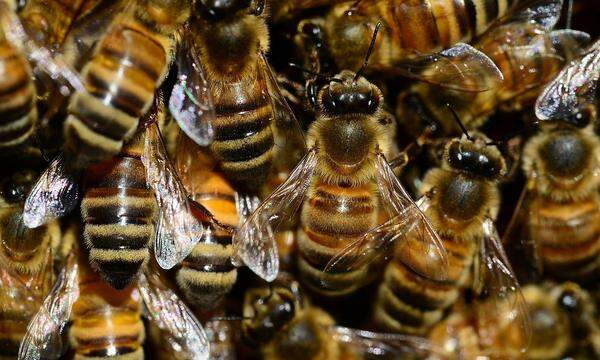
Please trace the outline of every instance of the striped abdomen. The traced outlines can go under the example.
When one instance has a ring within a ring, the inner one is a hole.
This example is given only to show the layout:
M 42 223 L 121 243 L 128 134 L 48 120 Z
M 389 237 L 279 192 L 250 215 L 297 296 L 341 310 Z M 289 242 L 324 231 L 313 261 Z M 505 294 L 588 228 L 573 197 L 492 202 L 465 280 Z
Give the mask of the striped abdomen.
M 557 203 L 538 197 L 531 203 L 529 226 L 530 236 L 536 242 L 538 255 L 542 258 L 544 272 L 561 279 L 580 281 L 593 280 L 598 278 L 600 271 L 600 200 L 595 196 L 590 199 L 567 203 Z
M 65 134 L 67 149 L 76 159 L 76 166 L 81 167 L 93 162 L 103 160 L 118 153 L 126 139 L 132 136 L 137 127 L 139 118 L 146 113 L 152 102 L 156 90 L 164 78 L 170 59 L 169 51 L 172 43 L 168 37 L 149 32 L 146 28 L 135 24 L 122 24 L 106 35 L 96 48 L 95 53 L 89 62 L 83 67 L 82 74 L 86 90 L 74 94 L 69 105 L 69 115 L 65 124 Z
M 72 323 L 69 330 L 69 342 L 76 359 L 91 359 L 108 358 L 118 360 L 144 360 L 144 353 L 142 345 L 145 337 L 144 326 L 141 318 L 142 312 L 139 296 L 135 288 L 129 288 L 119 291 L 112 288 L 99 278 L 91 276 L 82 281 L 80 276 L 80 296 L 74 304 L 71 315 Z
M 345 295 L 365 284 L 367 278 L 368 267 L 364 266 L 348 271 L 343 271 L 324 273 L 323 269 L 333 257 L 352 242 L 377 225 L 378 217 L 378 198 L 374 186 L 370 183 L 359 186 L 346 186 L 327 184 L 317 179 L 311 187 L 302 208 L 301 225 L 297 238 L 299 255 L 298 266 L 302 278 L 307 285 L 317 291 L 330 296 Z
M 248 81 L 226 84 L 228 83 L 219 84 L 219 91 L 213 91 L 215 108 L 217 116 L 213 124 L 215 135 L 211 148 L 220 161 L 221 170 L 236 186 L 249 191 L 257 191 L 266 180 L 271 168 L 274 142 L 273 133 L 270 127 L 273 115 L 269 99 L 265 94 L 266 90 L 266 85 L 259 76 Z
M 14 154 L 26 144 L 32 134 L 37 118 L 37 110 L 35 104 L 35 89 L 29 64 L 18 50 L 2 39 L 2 34 L 0 34 L 0 157 Z
M 515 0 L 466 0 L 462 1 L 448 0 L 385 0 L 380 2 L 378 12 L 391 30 L 392 37 L 398 49 L 429 54 L 454 46 L 457 42 L 467 42 L 486 31 L 491 23 L 499 17 L 504 15 Z
M 442 241 L 448 257 L 448 277 L 443 281 L 437 281 L 417 273 L 402 262 L 400 252 L 407 249 L 400 242 L 396 248 L 394 258 L 386 267 L 383 280 L 378 291 L 374 316 L 378 326 L 389 331 L 413 334 L 424 334 L 442 318 L 445 309 L 454 303 L 459 295 L 459 291 L 468 278 L 476 249 L 476 241 L 454 237 L 442 236 Z
M 178 285 L 182 290 L 187 299 L 203 310 L 214 306 L 231 290 L 237 278 L 237 271 L 230 259 L 234 254 L 231 242 L 231 234 L 219 228 L 210 227 L 208 236 L 197 244 L 182 264 L 176 275 Z M 219 173 L 208 173 L 201 183 L 197 184 L 194 199 L 208 209 L 219 222 L 235 227 L 239 224 L 235 198 L 235 192 Z
M 81 204 L 81 213 L 84 224 L 84 239 L 90 251 L 89 255 L 92 266 L 99 271 L 100 275 L 114 287 L 120 289 L 128 285 L 138 272 L 143 263 L 147 262 L 149 255 L 149 246 L 155 235 L 154 221 L 157 213 L 157 206 L 153 192 L 147 186 L 144 166 L 140 159 L 144 137 L 135 137 L 131 145 L 126 146 L 118 156 L 92 166 L 88 169 L 85 194 Z

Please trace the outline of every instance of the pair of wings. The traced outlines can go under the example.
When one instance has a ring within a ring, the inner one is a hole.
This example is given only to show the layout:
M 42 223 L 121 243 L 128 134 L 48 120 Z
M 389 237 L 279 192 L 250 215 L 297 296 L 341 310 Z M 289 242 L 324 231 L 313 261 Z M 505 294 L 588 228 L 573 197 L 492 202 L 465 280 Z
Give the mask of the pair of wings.
M 339 269 L 340 265 L 350 267 L 374 261 L 382 252 L 382 247 L 387 247 L 408 232 L 414 231 L 418 234 L 415 238 L 419 246 L 415 255 L 429 259 L 427 270 L 416 266 L 414 270 L 428 272 L 430 276 L 444 277 L 447 269 L 447 260 L 446 253 L 440 239 L 421 210 L 410 197 L 389 166 L 383 154 L 377 154 L 377 184 L 383 203 L 392 218 L 382 226 L 374 228 L 334 258 L 326 269 Z M 279 265 L 278 253 L 274 236 L 277 226 L 294 215 L 302 203 L 310 186 L 317 163 L 319 149 L 313 147 L 295 168 L 286 181 L 273 191 L 246 220 L 233 237 L 233 244 L 242 260 L 256 273 L 269 282 L 277 277 Z M 392 234 L 388 236 L 379 236 L 383 233 Z
M 554 80 L 547 85 L 537 99 L 535 106 L 535 112 L 538 119 L 542 120 L 559 119 L 571 116 L 577 114 L 587 106 L 598 104 L 598 82 L 600 78 L 600 40 L 598 40 L 588 48 L 580 58 L 572 61 L 567 65 L 563 69 Z
M 214 131 L 212 125 L 216 116 L 215 108 L 211 93 L 211 85 L 207 79 L 200 57 L 194 45 L 194 39 L 189 29 L 184 29 L 182 36 L 182 40 L 178 50 L 177 60 L 178 74 L 169 102 L 169 109 L 181 129 L 188 137 L 201 146 L 208 146 L 214 138 Z M 295 165 L 306 152 L 306 146 L 301 128 L 280 90 L 274 73 L 270 66 L 265 54 L 260 52 L 258 58 L 259 79 L 266 83 L 266 89 L 262 95 L 269 99 L 273 111 L 272 126 L 274 134 L 276 153 L 273 157 L 276 168 L 288 170 Z
M 167 269 L 171 268 L 182 261 L 191 251 L 202 236 L 204 227 L 196 215 L 202 213 L 195 209 L 203 210 L 202 206 L 188 199 L 187 193 L 167 155 L 157 122 L 153 122 L 145 128 L 144 150 L 141 158 L 146 171 L 147 185 L 152 189 L 155 195 L 159 210 L 157 224 L 157 235 L 154 242 L 154 248 L 156 260 L 161 267 Z M 80 195 L 78 176 L 69 171 L 64 156 L 58 156 L 44 172 L 30 193 L 25 202 L 23 219 L 27 227 L 37 227 L 51 220 L 65 215 L 77 206 Z
M 145 314 L 162 330 L 167 334 L 166 341 L 178 354 L 185 354 L 184 358 L 197 360 L 208 359 L 210 348 L 204 329 L 188 307 L 179 299 L 175 293 L 162 283 L 158 275 L 147 267 L 138 279 L 138 289 L 146 309 Z M 66 266 L 62 270 L 54 287 L 44 301 L 40 309 L 30 322 L 20 348 L 18 358 L 24 360 L 47 359 L 57 359 L 66 352 L 66 347 L 62 340 L 62 332 L 70 320 L 72 308 L 80 294 L 79 288 L 78 265 L 75 255 L 71 255 L 67 260 Z

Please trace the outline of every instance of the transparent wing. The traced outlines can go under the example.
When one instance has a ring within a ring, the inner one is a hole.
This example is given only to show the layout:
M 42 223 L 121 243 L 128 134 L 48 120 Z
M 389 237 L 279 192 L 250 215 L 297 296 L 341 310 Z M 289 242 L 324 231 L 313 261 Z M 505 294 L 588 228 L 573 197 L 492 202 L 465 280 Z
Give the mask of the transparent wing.
M 215 118 L 215 111 L 209 85 L 205 77 L 203 68 L 191 37 L 187 32 L 183 38 L 182 44 L 179 48 L 177 58 L 177 66 L 178 70 L 177 81 L 173 88 L 169 102 L 169 109 L 182 131 L 199 145 L 206 146 L 212 142 L 214 135 L 212 124 Z
M 30 192 L 25 202 L 24 207 L 23 220 L 26 227 L 33 228 L 38 227 L 54 219 L 59 218 L 67 214 L 74 209 L 78 202 L 80 194 L 78 186 L 77 176 L 67 169 L 67 164 L 64 155 L 61 154 L 51 162 L 49 166 L 42 174 Z
M 277 277 L 279 266 L 279 260 L 274 235 L 274 230 L 281 222 L 294 215 L 301 204 L 310 184 L 317 161 L 317 149 L 312 149 L 298 164 L 285 182 L 281 185 L 268 197 L 261 204 L 246 220 L 242 226 L 235 233 L 232 240 L 237 257 L 259 276 L 267 281 L 272 281 Z
M 525 1 L 517 2 L 509 11 L 505 16 L 497 20 L 496 23 L 519 22 L 533 22 L 543 27 L 544 29 L 549 30 L 555 27 L 559 20 L 561 15 L 563 4 L 563 0 L 527 0 Z
M 5 1 L 0 1 L 0 27 L 9 41 L 20 49 L 36 66 L 36 70 L 40 70 L 46 74 L 52 79 L 64 85 L 60 90 L 65 96 L 70 92 L 69 88 L 79 90 L 84 90 L 83 83 L 78 73 L 58 57 L 54 57 L 50 50 L 37 44 L 33 39 L 29 38 L 25 30 L 16 13 L 10 9 Z
M 239 222 L 241 226 L 251 214 L 258 208 L 260 204 L 260 200 L 257 196 L 253 196 L 245 194 L 240 194 L 236 192 L 235 195 L 236 208 L 239 218 Z
M 273 157 L 275 166 L 277 170 L 288 172 L 295 167 L 300 160 L 306 153 L 307 149 L 302 130 L 293 112 L 282 94 L 274 73 L 270 66 L 265 54 L 260 52 L 260 66 L 263 71 L 263 77 L 267 84 L 268 94 L 273 111 L 274 119 L 273 117 L 272 128 L 274 132 L 275 148 L 276 153 Z
M 482 92 L 499 86 L 503 80 L 503 75 L 496 65 L 487 55 L 467 44 L 459 43 L 450 48 L 432 55 L 417 55 L 409 59 L 396 63 L 391 71 L 395 72 L 399 75 L 434 84 L 442 87 L 461 91 L 474 92 Z
M 377 159 L 377 181 L 382 203 L 386 208 L 390 216 L 389 220 L 371 230 L 353 242 L 332 258 L 325 268 L 324 272 L 346 271 L 358 268 L 373 262 L 384 254 L 388 254 L 391 246 L 397 243 L 395 253 L 405 264 L 418 273 L 429 278 L 442 280 L 446 278 L 448 265 L 446 252 L 438 235 L 424 214 L 429 205 L 428 195 L 423 196 L 416 204 L 411 198 L 391 169 L 383 155 L 379 155 Z
M 380 333 L 337 326 L 332 329 L 332 336 L 343 344 L 353 353 L 359 353 L 369 358 L 376 357 L 402 359 L 406 358 L 411 359 L 430 359 L 433 355 L 435 359 L 447 359 L 443 350 L 431 343 L 428 339 L 416 336 L 388 333 Z
M 505 323 L 517 329 L 520 333 L 522 350 L 525 351 L 530 342 L 532 329 L 527 305 L 516 276 L 505 253 L 493 221 L 487 217 L 483 224 L 484 235 L 480 249 L 480 278 L 475 280 L 483 282 L 481 286 L 475 286 L 482 289 L 480 295 L 486 299 L 478 305 L 480 328 L 480 335 L 483 339 L 490 338 L 489 330 L 496 332 L 496 328 L 502 328 Z
M 140 276 L 138 286 L 145 305 L 147 308 L 147 313 L 155 324 L 168 335 L 166 340 L 175 352 L 182 354 L 182 358 L 198 360 L 209 358 L 210 350 L 210 346 L 205 332 L 201 324 L 195 317 L 191 311 L 176 294 L 161 281 L 158 274 L 152 273 L 147 269 Z
M 56 359 L 63 355 L 66 348 L 61 335 L 63 329 L 69 321 L 72 308 L 79 295 L 78 272 L 78 267 L 75 256 L 71 255 L 68 259 L 66 265 L 62 270 L 55 285 L 43 302 L 41 307 L 29 324 L 24 338 L 20 346 L 18 358 L 26 360 L 43 359 Z
M 146 171 L 147 184 L 153 189 L 159 209 L 157 229 L 154 245 L 155 256 L 158 263 L 163 269 L 170 269 L 184 259 L 191 251 L 203 233 L 203 226 L 192 214 L 185 189 L 178 177 L 176 172 L 166 152 L 159 128 L 156 122 L 147 127 L 145 135 L 145 143 L 142 158 Z
M 600 77 L 600 40 L 594 43 L 580 59 L 572 61 L 567 65 L 551 83 L 547 85 L 538 98 L 535 105 L 535 112 L 537 117 L 541 120 L 565 118 L 577 113 L 587 105 L 594 104 L 597 100 L 597 91 L 598 81 Z

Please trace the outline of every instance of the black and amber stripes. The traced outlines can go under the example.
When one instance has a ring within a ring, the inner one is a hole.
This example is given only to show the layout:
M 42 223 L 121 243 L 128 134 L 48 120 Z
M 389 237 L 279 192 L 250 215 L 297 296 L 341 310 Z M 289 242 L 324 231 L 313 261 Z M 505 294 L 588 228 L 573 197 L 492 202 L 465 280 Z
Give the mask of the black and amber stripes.
M 145 328 L 141 317 L 142 311 L 139 292 L 134 286 L 121 290 L 114 290 L 93 272 L 82 270 L 79 276 L 79 286 L 80 294 L 72 309 L 71 318 L 72 323 L 69 329 L 69 342 L 76 359 L 96 359 L 107 358 L 119 360 L 140 360 L 144 359 L 143 343 L 145 339 Z
M 90 264 L 100 273 L 101 277 L 117 289 L 125 288 L 136 276 L 140 268 L 149 259 L 149 247 L 155 235 L 154 221 L 157 213 L 157 205 L 153 191 L 147 186 L 145 169 L 141 159 L 143 148 L 143 132 L 139 132 L 132 140 L 116 157 L 91 166 L 87 171 L 85 183 L 85 194 L 81 204 L 81 214 L 84 225 L 84 239 L 89 251 Z
M 325 295 L 332 296 L 347 295 L 366 283 L 368 267 L 364 266 L 348 271 L 338 269 L 326 273 L 322 271 L 329 261 L 344 248 L 378 224 L 378 214 L 377 193 L 374 185 L 370 183 L 356 186 L 347 186 L 343 184 L 328 184 L 317 177 L 309 189 L 308 196 L 303 205 L 301 217 L 301 227 L 297 237 L 299 257 L 297 261 L 302 280 L 312 289 Z
M 231 262 L 234 252 L 232 245 L 232 234 L 225 230 L 211 225 L 206 231 L 205 237 L 196 245 L 177 271 L 176 277 L 178 285 L 188 300 L 203 310 L 213 307 L 231 290 L 237 280 L 237 269 Z M 214 172 L 206 172 L 204 176 L 196 175 L 203 182 L 196 184 L 193 198 L 210 211 L 213 216 L 222 224 L 228 225 L 235 229 L 239 221 L 236 205 L 235 192 L 221 174 Z
M 409 250 L 401 244 L 396 246 L 394 259 L 386 266 L 383 281 L 378 290 L 374 319 L 381 328 L 395 332 L 423 335 L 442 318 L 445 309 L 454 303 L 459 295 L 460 289 L 468 279 L 478 244 L 472 239 L 465 239 L 458 237 L 442 236 L 442 242 L 448 256 L 448 277 L 442 281 L 432 279 L 417 273 L 401 261 L 402 257 L 400 252 Z
M 384 0 L 379 2 L 378 11 L 390 29 L 392 36 L 400 49 L 430 53 L 443 49 L 449 48 L 459 42 L 469 41 L 487 30 L 491 23 L 498 18 L 506 14 L 511 6 L 517 0 Z
M 94 54 L 82 70 L 82 74 L 85 90 L 76 92 L 70 100 L 68 117 L 64 128 L 67 152 L 74 158 L 75 167 L 82 168 L 94 162 L 106 159 L 118 153 L 126 139 L 132 136 L 137 127 L 139 118 L 146 113 L 152 103 L 156 89 L 162 83 L 169 66 L 175 41 L 172 33 L 158 33 L 135 17 L 130 21 L 123 21 L 113 26 L 96 47 Z M 167 1 L 161 6 L 168 6 Z
M 211 149 L 220 160 L 221 170 L 236 186 L 244 190 L 253 191 L 258 191 L 260 186 L 264 184 L 271 169 L 274 143 L 274 135 L 270 126 L 273 119 L 272 108 L 268 96 L 265 96 L 267 86 L 258 74 L 260 70 L 256 63 L 254 75 L 232 84 L 225 84 L 214 97 L 215 108 L 217 116 L 213 124 L 215 135 L 214 141 L 211 145 Z
M 4 38 L 0 31 L 0 157 L 13 155 L 26 144 L 32 135 L 37 118 L 37 110 L 35 104 L 35 87 L 33 82 L 31 69 L 28 62 L 22 54 Z

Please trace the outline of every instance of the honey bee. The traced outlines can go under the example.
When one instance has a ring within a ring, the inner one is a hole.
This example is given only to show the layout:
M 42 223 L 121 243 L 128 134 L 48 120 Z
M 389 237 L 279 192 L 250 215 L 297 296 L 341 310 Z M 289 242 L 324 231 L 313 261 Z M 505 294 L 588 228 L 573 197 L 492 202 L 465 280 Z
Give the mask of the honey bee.
M 82 68 L 81 75 L 84 87 L 71 96 L 68 109 L 69 115 L 64 123 L 65 152 L 71 166 L 77 169 L 83 169 L 92 163 L 106 159 L 118 153 L 124 143 L 135 134 L 139 120 L 151 107 L 155 92 L 165 77 L 172 60 L 176 43 L 175 34 L 187 19 L 190 13 L 190 0 L 142 0 L 130 2 L 116 18 L 95 47 L 90 59 Z
M 235 187 L 247 193 L 258 194 L 273 168 L 294 166 L 302 155 L 297 150 L 304 148 L 302 133 L 292 112 L 281 94 L 266 56 L 269 46 L 269 42 L 264 1 L 239 0 L 226 2 L 203 0 L 196 2 L 196 10 L 187 33 L 187 43 L 178 63 L 179 76 L 170 101 L 170 109 L 181 128 L 189 137 L 202 146 L 208 145 L 219 161 L 219 169 Z
M 543 360 L 560 359 L 566 356 L 575 356 L 572 358 L 593 358 L 598 356 L 599 329 L 595 318 L 596 310 L 589 293 L 575 284 L 567 282 L 560 284 L 527 285 L 523 287 L 522 292 L 527 305 L 533 331 L 530 340 L 524 339 L 519 332 L 514 330 L 516 326 L 509 316 L 499 318 L 493 323 L 482 323 L 478 317 L 477 312 L 466 309 L 456 311 L 432 330 L 428 339 L 434 344 L 445 350 L 448 356 L 455 356 L 461 359 L 476 359 L 483 356 L 490 359 L 507 359 L 511 358 Z M 529 344 L 525 352 L 519 351 L 525 343 Z M 505 304 L 503 310 L 511 306 Z
M 90 251 L 91 266 L 99 272 L 102 278 L 118 289 L 126 287 L 136 276 L 139 270 L 149 259 L 149 246 L 153 243 L 156 260 L 162 268 L 169 269 L 183 260 L 192 250 L 204 230 L 202 222 L 213 223 L 212 215 L 200 205 L 189 199 L 167 155 L 158 125 L 164 116 L 162 95 L 158 94 L 153 108 L 148 114 L 138 132 L 117 156 L 90 166 L 85 173 L 83 191 L 79 190 L 78 178 L 67 168 L 66 157 L 58 157 L 42 175 L 25 202 L 24 219 L 27 226 L 37 226 L 52 218 L 63 215 L 75 207 L 82 192 L 81 215 L 84 225 L 84 238 L 86 246 Z
M 370 265 L 384 249 L 410 229 L 417 228 L 421 231 L 420 242 L 416 255 L 429 259 L 427 267 L 419 267 L 414 270 L 443 278 L 446 262 L 445 252 L 439 238 L 423 214 L 397 179 L 385 158 L 391 147 L 391 140 L 386 132 L 387 126 L 379 121 L 386 114 L 383 110 L 383 97 L 380 90 L 361 76 L 363 69 L 356 73 L 345 69 L 319 91 L 316 121 L 311 124 L 308 133 L 309 152 L 291 173 L 287 180 L 265 199 L 233 236 L 234 247 L 247 264 L 253 262 L 265 269 L 271 281 L 276 277 L 279 261 L 273 233 L 277 226 L 292 217 L 297 209 L 301 206 L 300 229 L 297 234 L 298 254 L 298 268 L 302 279 L 311 289 L 330 296 L 349 294 L 370 280 Z M 330 268 L 331 273 L 324 273 L 323 269 L 337 253 L 362 237 L 372 251 L 354 253 L 349 257 L 359 259 L 352 267 L 344 268 L 345 261 Z M 387 229 L 389 236 L 373 236 L 382 228 Z M 388 214 L 390 219 L 380 225 Z
M 49 12 L 41 13 L 43 6 L 40 1 L 30 1 L 22 12 L 23 24 L 16 12 L 16 2 L 11 0 L 1 0 L 0 5 L 0 94 L 1 98 L 0 113 L 2 120 L 0 127 L 0 153 L 3 158 L 18 156 L 23 149 L 29 145 L 38 121 L 38 111 L 36 107 L 37 93 L 34 75 L 47 75 L 57 83 L 67 82 L 73 86 L 78 86 L 78 78 L 68 66 L 55 57 L 51 51 L 52 47 L 59 45 L 64 38 L 64 33 L 75 14 L 67 10 L 77 7 L 81 0 L 66 1 L 63 6 L 65 10 L 60 15 L 51 19 L 46 16 Z M 58 5 L 56 1 L 48 1 L 53 7 Z M 61 23 L 56 25 L 54 21 Z
M 145 337 L 145 328 L 142 319 L 142 303 L 147 309 L 145 316 L 168 335 L 164 340 L 179 354 L 184 354 L 185 359 L 208 359 L 209 345 L 202 326 L 187 307 L 161 280 L 155 269 L 151 270 L 147 268 L 139 278 L 136 286 L 131 286 L 121 290 L 114 289 L 103 281 L 87 265 L 84 256 L 76 256 L 77 250 L 69 257 L 54 287 L 35 316 L 27 327 L 27 332 L 19 351 L 19 359 L 55 359 L 64 354 L 69 346 L 76 358 L 92 358 L 125 357 L 133 359 L 144 359 L 144 352 L 142 347 Z M 63 344 L 61 333 L 69 322 L 69 345 Z
M 232 231 L 218 226 L 208 224 L 207 228 L 192 251 L 180 265 L 176 275 L 177 283 L 188 301 L 204 310 L 211 308 L 219 302 L 233 287 L 237 278 L 237 270 L 231 260 L 234 256 L 234 251 L 231 243 Z M 218 221 L 232 230 L 239 225 L 238 205 L 239 196 L 222 174 L 214 170 L 216 165 L 209 153 L 183 134 L 179 134 L 175 152 L 175 163 L 183 184 L 193 200 L 204 206 L 214 217 Z
M 548 84 L 536 102 L 536 114 L 540 121 L 540 132 L 529 139 L 524 147 L 522 168 L 527 178 L 513 217 L 505 233 L 505 242 L 510 244 L 521 253 L 528 270 L 534 271 L 526 276 L 538 277 L 543 274 L 557 278 L 581 282 L 596 281 L 600 272 L 600 243 L 596 236 L 596 220 L 600 213 L 600 201 L 597 195 L 599 158 L 597 149 L 600 144 L 594 129 L 597 119 L 597 106 L 596 89 L 600 71 L 600 42 L 596 42 L 586 50 L 582 57 L 569 63 L 552 82 Z
M 502 23 L 493 27 L 478 39 L 473 46 L 486 55 L 499 67 L 504 79 L 501 84 L 493 85 L 494 80 L 483 77 L 465 80 L 481 82 L 480 88 L 488 85 L 489 91 L 479 92 L 469 92 L 444 89 L 424 83 L 416 83 L 398 97 L 397 116 L 402 119 L 410 131 L 419 134 L 422 130 L 424 118 L 440 127 L 442 133 L 455 135 L 460 132 L 445 105 L 450 103 L 467 128 L 476 128 L 482 125 L 495 110 L 500 109 L 504 111 L 520 111 L 525 107 L 533 104 L 542 87 L 554 77 L 568 60 L 578 55 L 589 40 L 588 34 L 573 30 L 551 30 L 560 18 L 560 8 L 551 2 L 543 6 L 547 10 L 542 17 L 535 13 L 519 16 L 515 21 Z
M 441 241 L 448 256 L 448 270 L 444 280 L 414 270 L 428 266 L 428 259 L 417 253 L 421 246 L 420 229 L 404 233 L 405 241 L 398 243 L 393 250 L 394 256 L 391 262 L 386 265 L 375 303 L 374 320 L 380 327 L 390 331 L 413 334 L 424 334 L 443 317 L 445 309 L 457 301 L 462 289 L 466 288 L 470 278 L 477 293 L 487 292 L 487 296 L 497 299 L 516 293 L 519 300 L 519 284 L 507 259 L 493 222 L 498 212 L 499 198 L 497 182 L 506 172 L 505 161 L 496 147 L 488 143 L 489 139 L 478 133 L 471 135 L 467 133 L 463 137 L 450 140 L 445 147 L 442 166 L 429 171 L 424 178 L 421 190 L 424 195 L 417 203 L 441 237 Z M 330 262 L 344 262 L 346 258 L 370 251 L 366 236 L 350 245 Z M 522 318 L 523 328 L 528 328 L 527 319 L 524 313 L 522 301 L 518 301 L 514 308 L 516 316 Z M 389 226 L 377 230 L 380 237 L 388 236 Z M 413 243 L 412 236 L 418 237 Z
M 360 359 L 378 356 L 385 358 L 424 358 L 430 354 L 442 354 L 441 349 L 437 349 L 422 338 L 396 334 L 384 334 L 352 329 L 335 325 L 334 319 L 325 311 L 308 303 L 298 283 L 286 273 L 282 274 L 270 287 L 261 287 L 249 289 L 244 296 L 242 335 L 248 343 L 260 346 L 263 357 L 268 360 L 283 359 Z
M 61 237 L 61 232 L 57 221 L 36 229 L 29 229 L 23 226 L 21 215 L 23 202 L 27 193 L 34 182 L 37 175 L 37 170 L 40 162 L 38 158 L 39 154 L 32 153 L 21 157 L 20 166 L 18 170 L 3 168 L 6 173 L 0 181 L 1 186 L 0 195 L 0 246 L 0 345 L 0 358 L 5 359 L 16 358 L 20 342 L 25 334 L 27 324 L 37 311 L 42 302 L 44 297 L 50 290 L 53 280 L 53 250 Z

